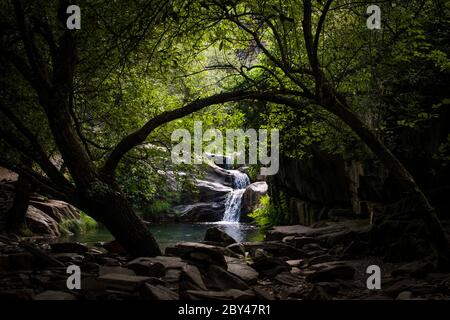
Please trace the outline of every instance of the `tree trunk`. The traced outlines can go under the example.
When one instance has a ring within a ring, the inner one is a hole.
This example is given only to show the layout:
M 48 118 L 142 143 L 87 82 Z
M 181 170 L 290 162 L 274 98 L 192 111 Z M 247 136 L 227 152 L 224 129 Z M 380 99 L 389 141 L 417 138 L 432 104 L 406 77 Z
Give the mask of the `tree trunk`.
M 449 243 L 445 232 L 440 222 L 434 209 L 429 202 L 425 195 L 417 184 L 412 176 L 409 172 L 399 160 L 375 135 L 354 113 L 345 106 L 337 101 L 324 105 L 324 108 L 336 115 L 350 127 L 372 151 L 395 178 L 398 182 L 399 186 L 405 197 L 410 197 L 416 199 L 420 205 L 419 209 L 423 212 L 423 219 L 430 234 L 430 239 L 441 256 L 440 258 L 447 260 L 449 252 Z
M 25 227 L 26 221 L 26 215 L 29 203 L 29 198 L 32 191 L 32 186 L 30 182 L 24 175 L 20 174 L 17 182 L 15 188 L 15 194 L 12 207 L 8 213 L 6 219 L 6 229 L 8 232 L 15 233 L 19 231 Z
M 83 198 L 81 208 L 84 210 L 96 220 L 102 223 L 125 249 L 129 254 L 135 257 L 142 256 L 154 256 L 161 255 L 160 249 L 155 239 L 143 222 L 134 212 L 130 204 L 120 191 L 117 191 L 109 185 L 102 183 L 98 183 L 95 188 L 83 193 L 86 195 Z

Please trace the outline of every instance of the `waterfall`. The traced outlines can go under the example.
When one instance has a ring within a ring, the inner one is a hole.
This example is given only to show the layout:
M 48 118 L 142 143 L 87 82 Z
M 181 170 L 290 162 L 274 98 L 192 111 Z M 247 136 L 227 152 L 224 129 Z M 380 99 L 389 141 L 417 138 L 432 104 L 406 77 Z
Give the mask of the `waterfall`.
M 225 203 L 225 210 L 223 218 L 223 221 L 230 222 L 239 222 L 240 218 L 241 210 L 241 205 L 242 197 L 245 191 L 245 188 L 250 184 L 250 180 L 247 174 L 243 173 L 238 170 L 227 170 L 232 174 L 233 182 L 232 180 L 234 190 L 228 193 Z

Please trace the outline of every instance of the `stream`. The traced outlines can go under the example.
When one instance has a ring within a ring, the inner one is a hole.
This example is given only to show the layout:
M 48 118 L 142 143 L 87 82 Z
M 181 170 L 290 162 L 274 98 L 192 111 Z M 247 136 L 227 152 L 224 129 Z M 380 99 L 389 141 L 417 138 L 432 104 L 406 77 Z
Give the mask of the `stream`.
M 227 171 L 232 174 L 233 182 L 232 180 L 233 190 L 227 196 L 225 202 L 225 208 L 222 221 L 214 222 L 176 223 L 166 223 L 152 224 L 148 227 L 155 237 L 162 250 L 169 246 L 175 245 L 178 242 L 194 241 L 194 242 L 203 240 L 207 229 L 214 226 L 225 232 L 239 242 L 248 241 L 262 241 L 263 235 L 256 226 L 246 223 L 240 223 L 241 205 L 242 198 L 246 187 L 251 183 L 248 175 L 238 170 L 227 169 Z M 66 237 L 63 241 L 68 240 L 91 244 L 98 242 L 109 241 L 113 239 L 112 235 L 104 228 L 100 228 L 83 234 Z

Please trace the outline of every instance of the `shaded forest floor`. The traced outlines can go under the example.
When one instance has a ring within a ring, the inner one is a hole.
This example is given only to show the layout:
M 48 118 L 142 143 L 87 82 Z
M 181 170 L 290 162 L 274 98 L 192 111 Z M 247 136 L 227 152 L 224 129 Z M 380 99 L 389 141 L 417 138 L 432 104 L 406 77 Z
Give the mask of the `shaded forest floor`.
M 325 300 L 338 299 L 450 299 L 450 274 L 437 272 L 432 263 L 425 260 L 405 262 L 387 262 L 378 257 L 365 255 L 360 242 L 354 239 L 363 239 L 369 228 L 365 220 L 346 220 L 337 222 L 322 222 L 314 228 L 299 226 L 278 227 L 268 232 L 264 242 L 235 243 L 218 229 L 213 228 L 203 242 L 185 242 L 167 248 L 164 256 L 150 258 L 144 257 L 133 259 L 127 257 L 116 242 L 105 243 L 90 247 L 77 243 L 60 243 L 50 244 L 32 239 L 17 239 L 0 237 L 0 299 L 71 300 L 136 300 L 149 299 L 172 300 L 180 299 L 191 300 L 245 300 L 260 299 L 264 300 L 283 299 Z M 381 270 L 381 290 L 369 290 L 366 283 L 369 276 L 366 272 L 369 265 L 378 265 Z M 81 268 L 81 289 L 67 289 L 67 267 L 73 264 Z

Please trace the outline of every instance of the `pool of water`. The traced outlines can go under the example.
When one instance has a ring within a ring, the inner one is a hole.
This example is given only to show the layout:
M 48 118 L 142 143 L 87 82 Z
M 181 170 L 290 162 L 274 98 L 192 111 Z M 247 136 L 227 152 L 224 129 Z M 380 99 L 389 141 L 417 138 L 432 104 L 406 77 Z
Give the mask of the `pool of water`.
M 263 239 L 263 235 L 258 228 L 250 224 L 229 222 L 216 222 L 212 223 L 175 223 L 153 224 L 149 226 L 150 231 L 152 232 L 161 248 L 163 250 L 168 246 L 174 245 L 178 242 L 195 241 L 203 241 L 207 229 L 213 226 L 217 227 L 232 237 L 238 242 L 249 241 L 260 241 Z M 88 233 L 76 236 L 70 237 L 69 241 L 76 241 L 89 244 L 93 244 L 97 242 L 113 240 L 113 237 L 107 230 L 102 228 Z

